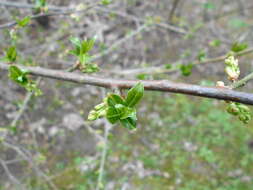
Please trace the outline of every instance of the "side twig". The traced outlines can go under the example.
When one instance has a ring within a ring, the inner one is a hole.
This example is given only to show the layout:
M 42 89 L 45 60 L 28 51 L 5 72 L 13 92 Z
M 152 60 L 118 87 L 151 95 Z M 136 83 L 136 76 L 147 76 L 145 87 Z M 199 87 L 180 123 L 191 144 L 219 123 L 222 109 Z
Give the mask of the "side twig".
M 243 86 L 248 82 L 253 79 L 253 72 L 252 72 L 246 76 L 242 79 L 238 81 L 233 84 L 232 83 L 232 87 L 231 85 L 232 89 L 238 88 Z
M 106 157 L 108 146 L 107 148 L 108 144 L 108 137 L 111 126 L 110 125 L 107 121 L 105 121 L 104 138 L 102 154 L 100 163 L 99 174 L 97 183 L 96 190 L 103 189 L 103 182 L 104 170 Z
M 14 119 L 11 123 L 11 126 L 16 126 L 18 122 L 21 118 L 23 114 L 27 108 L 28 105 L 34 93 L 35 92 L 28 92 L 26 95 L 24 100 L 22 106 L 18 112 L 18 113 Z M 38 85 L 40 83 L 41 79 L 42 78 L 38 78 L 36 81 L 36 85 Z

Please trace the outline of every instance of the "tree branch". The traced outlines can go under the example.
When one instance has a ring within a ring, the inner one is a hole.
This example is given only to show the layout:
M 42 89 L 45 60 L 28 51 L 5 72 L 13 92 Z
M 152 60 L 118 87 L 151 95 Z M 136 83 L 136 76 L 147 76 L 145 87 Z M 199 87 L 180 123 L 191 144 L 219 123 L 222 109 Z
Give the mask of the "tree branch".
M 99 5 L 101 3 L 99 2 L 97 3 L 96 3 L 89 5 L 85 8 L 81 10 L 70 9 L 66 9 L 62 8 L 62 11 L 51 12 L 49 13 L 40 13 L 35 15 L 31 15 L 30 18 L 32 19 L 36 19 L 41 17 L 52 16 L 69 15 L 75 13 L 79 13 L 85 11 L 86 11 Z M 0 29 L 7 28 L 11 27 L 16 25 L 18 23 L 15 21 L 11 22 L 10 22 L 0 25 Z M 30 7 L 32 8 L 36 7 L 34 6 Z M 1 6 L 1 2 L 0 4 Z M 58 9 L 60 10 L 60 8 Z
M 45 16 L 50 16 L 63 15 L 75 13 L 80 12 L 72 8 L 66 7 L 61 7 L 53 6 L 49 5 L 48 7 L 47 5 L 48 10 L 53 11 L 58 11 L 56 12 L 45 14 L 41 14 L 35 15 L 31 17 L 32 19 Z M 146 19 L 144 19 L 138 18 L 132 15 L 128 15 L 128 14 L 116 11 L 105 9 L 107 8 L 100 7 L 96 7 L 96 9 L 102 11 L 106 13 L 112 13 L 117 15 L 123 17 L 133 20 L 136 20 L 140 22 L 145 23 L 146 21 Z M 2 2 L 0 2 L 0 5 L 5 6 L 20 8 L 23 8 L 32 9 L 37 7 L 33 4 L 20 3 L 4 1 Z M 163 28 L 176 32 L 180 34 L 187 34 L 187 31 L 186 31 L 182 28 L 177 27 L 164 22 L 160 22 L 162 23 L 155 23 L 155 25 L 156 25 Z M 14 25 L 15 25 L 14 22 L 10 22 L 2 25 L 0 25 L 0 29 L 3 28 L 10 27 Z M 85 10 L 89 9 L 92 7 L 86 7 Z M 83 11 L 85 11 L 84 10 L 80 10 Z M 91 6 L 94 7 L 96 6 Z
M 249 93 L 235 91 L 233 90 L 225 89 L 214 87 L 209 87 L 180 83 L 173 82 L 166 80 L 127 80 L 121 79 L 103 78 L 86 75 L 85 74 L 69 73 L 64 71 L 58 70 L 47 69 L 38 67 L 29 67 L 18 65 L 16 65 L 22 69 L 28 70 L 31 75 L 39 76 L 49 78 L 66 81 L 89 85 L 97 86 L 107 88 L 111 88 L 128 89 L 134 86 L 137 82 L 141 82 L 144 84 L 145 90 L 168 92 L 178 93 L 190 95 L 210 98 L 238 102 L 250 105 L 253 105 L 253 94 Z M 0 69 L 4 70 L 8 70 L 9 66 L 8 64 L 0 63 Z
M 166 69 L 163 65 L 161 66 L 155 66 L 144 68 L 131 69 L 119 71 L 114 71 L 116 70 L 109 71 L 109 73 L 120 75 L 130 75 L 147 74 L 157 74 L 168 73 L 172 73 L 178 71 L 179 71 L 179 69 L 175 67 L 171 66 L 173 67 L 169 69 Z M 208 58 L 202 61 L 194 61 L 193 63 L 194 67 L 196 65 L 202 64 L 215 63 L 223 61 L 227 58 L 227 55 L 223 55 L 216 57 L 212 58 Z M 239 57 L 242 56 L 252 53 L 253 53 L 253 47 L 251 47 L 243 51 L 237 53 L 234 55 Z M 176 65 L 177 62 L 173 63 L 170 65 Z
M 36 8 L 36 5 L 34 4 L 20 3 L 16 2 L 2 1 L 0 3 L 1 6 L 12 7 L 21 8 L 28 9 L 32 9 Z M 54 11 L 63 11 L 68 9 L 69 11 L 69 8 L 64 7 L 50 6 L 52 5 L 48 6 L 48 9 Z

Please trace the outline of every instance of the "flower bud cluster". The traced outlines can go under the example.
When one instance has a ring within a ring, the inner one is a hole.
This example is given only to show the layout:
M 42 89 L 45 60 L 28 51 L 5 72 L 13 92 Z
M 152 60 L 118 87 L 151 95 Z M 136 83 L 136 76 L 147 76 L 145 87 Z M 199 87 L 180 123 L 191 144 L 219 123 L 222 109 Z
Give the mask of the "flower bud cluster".
M 239 120 L 240 120 L 244 123 L 247 124 L 251 119 L 250 108 L 249 110 L 248 106 L 238 103 L 235 103 L 233 102 L 229 104 L 227 108 L 228 113 L 233 114 L 233 115 L 238 116 Z
M 225 72 L 227 73 L 228 77 L 229 80 L 234 81 L 238 79 L 240 74 L 240 70 L 238 64 L 238 59 L 235 59 L 233 55 L 231 55 L 225 59 L 225 65 L 226 63 Z
M 106 111 L 108 107 L 106 101 L 107 103 L 107 99 L 106 97 L 103 101 L 103 103 L 99 104 L 96 106 L 95 106 L 93 110 L 91 110 L 88 116 L 88 120 L 91 121 L 93 121 L 106 115 Z

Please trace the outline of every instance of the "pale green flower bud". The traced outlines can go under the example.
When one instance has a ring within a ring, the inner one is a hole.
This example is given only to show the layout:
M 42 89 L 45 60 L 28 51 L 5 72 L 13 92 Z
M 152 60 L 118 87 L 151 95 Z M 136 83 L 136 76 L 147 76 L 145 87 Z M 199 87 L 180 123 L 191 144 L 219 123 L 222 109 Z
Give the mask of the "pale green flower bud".
M 97 119 L 98 118 L 98 114 L 95 110 L 91 110 L 88 116 L 88 120 L 91 121 L 93 121 Z
M 234 103 L 233 103 L 229 104 L 229 106 L 227 108 L 227 112 L 234 115 L 238 115 L 240 111 L 236 104 Z
M 99 104 L 95 106 L 95 110 L 99 110 L 105 107 L 105 105 L 106 104 L 103 103 Z
M 225 69 L 226 74 L 227 73 L 229 80 L 232 80 L 233 81 L 238 79 L 240 74 L 240 72 L 239 68 L 236 68 L 229 66 L 228 65 Z

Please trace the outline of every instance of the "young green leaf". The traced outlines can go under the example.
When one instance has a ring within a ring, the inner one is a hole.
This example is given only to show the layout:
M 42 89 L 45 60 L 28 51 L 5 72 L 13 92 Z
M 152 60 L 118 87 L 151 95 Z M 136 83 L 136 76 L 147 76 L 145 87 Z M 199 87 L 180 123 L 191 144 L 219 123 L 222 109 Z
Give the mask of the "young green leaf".
M 120 118 L 121 120 L 124 119 L 131 117 L 136 119 L 134 120 L 137 120 L 136 111 L 136 109 L 135 108 L 125 107 L 123 108 L 123 112 Z
M 45 7 L 47 3 L 46 4 L 46 0 L 36 0 L 35 3 L 35 5 L 37 9 L 40 8 Z
M 93 47 L 95 42 L 95 39 L 92 38 L 92 39 L 83 40 L 81 44 L 81 53 L 85 54 L 89 52 Z
M 166 64 L 163 66 L 167 69 L 171 69 L 172 68 L 172 64 L 168 64 L 170 63 Z
M 198 56 L 197 56 L 199 61 L 203 61 L 206 57 L 206 52 L 204 50 L 200 50 L 202 51 L 199 51 Z
M 215 40 L 214 40 L 210 42 L 209 41 L 209 46 L 214 47 L 219 47 L 221 45 L 221 41 L 217 39 Z
M 205 9 L 212 10 L 216 8 L 215 4 L 214 4 L 210 2 L 207 2 L 203 4 L 203 6 Z
M 10 79 L 11 79 L 21 85 L 24 86 L 28 84 L 28 80 L 26 76 L 26 74 L 28 73 L 24 72 L 17 67 L 15 66 L 10 66 L 9 69 L 9 75 Z
M 189 76 L 191 73 L 193 66 L 193 64 L 189 63 L 191 64 L 185 65 L 182 64 L 180 67 L 180 68 L 182 75 L 187 76 Z
M 250 25 L 248 24 L 243 20 L 238 18 L 234 18 L 234 19 L 229 20 L 229 25 L 234 28 L 238 28 L 239 29 L 240 28 L 247 27 Z
M 137 120 L 136 114 L 136 110 L 133 108 L 127 107 L 121 104 L 117 104 L 113 106 L 109 106 L 109 108 L 108 108 L 106 116 L 108 120 L 112 123 L 116 123 L 119 120 L 126 119 L 130 117 L 136 120 Z
M 109 107 L 107 110 L 106 117 L 109 122 L 113 124 L 114 124 L 120 119 L 121 115 L 115 107 Z
M 74 47 L 78 47 L 81 48 L 81 42 L 79 38 L 75 37 L 70 37 L 69 41 L 70 40 L 72 43 L 72 44 L 76 46 Z
M 2 59 L 5 61 L 11 62 L 15 62 L 17 58 L 17 54 L 16 47 L 15 46 L 11 46 L 5 50 L 5 57 Z
M 248 44 L 246 43 L 239 43 L 237 42 L 233 44 L 231 48 L 232 51 L 238 53 L 236 52 L 240 52 L 248 48 Z
M 11 79 L 23 87 L 28 91 L 30 92 L 34 92 L 35 96 L 38 96 L 42 94 L 41 90 L 37 87 L 37 85 L 34 81 L 30 80 L 30 82 L 27 77 L 28 72 L 20 69 L 16 66 L 12 65 L 9 68 L 9 75 L 10 79 Z
M 125 105 L 125 101 L 121 98 L 122 97 L 116 94 L 109 94 L 107 100 L 107 104 L 110 106 L 115 106 L 116 104 L 120 104 Z
M 101 4 L 104 5 L 108 5 L 113 1 L 111 0 L 101 0 Z
M 130 107 L 134 107 L 141 99 L 143 97 L 144 91 L 144 86 L 141 82 L 137 83 L 134 87 L 129 90 L 125 101 L 126 102 L 126 106 Z
M 133 118 L 130 117 L 125 119 L 120 120 L 120 122 L 122 125 L 124 127 L 130 130 L 136 129 L 136 124 L 137 126 L 136 120 Z
M 22 18 L 24 19 L 16 20 L 18 26 L 22 28 L 26 26 L 28 23 L 29 25 L 30 20 L 30 16 L 25 16 L 27 17 Z

